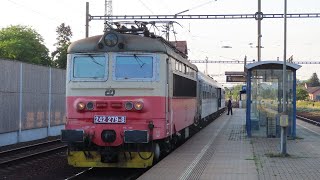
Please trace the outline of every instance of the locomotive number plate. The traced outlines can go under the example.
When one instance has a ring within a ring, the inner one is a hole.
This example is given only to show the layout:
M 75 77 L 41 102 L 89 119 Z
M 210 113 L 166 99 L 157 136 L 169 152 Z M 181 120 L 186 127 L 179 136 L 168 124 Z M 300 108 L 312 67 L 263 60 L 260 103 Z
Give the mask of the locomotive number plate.
M 118 124 L 126 123 L 126 116 L 104 116 L 98 115 L 100 116 L 94 116 L 94 123 L 98 123 L 96 124 L 102 123 L 100 124 L 107 123 L 116 123 L 114 124 L 120 123 Z

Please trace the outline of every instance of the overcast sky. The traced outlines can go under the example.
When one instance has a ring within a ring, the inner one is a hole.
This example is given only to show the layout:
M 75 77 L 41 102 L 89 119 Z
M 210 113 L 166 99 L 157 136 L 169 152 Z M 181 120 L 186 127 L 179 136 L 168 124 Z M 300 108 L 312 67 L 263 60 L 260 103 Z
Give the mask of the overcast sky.
M 249 60 L 256 59 L 257 55 L 257 50 L 255 47 L 257 43 L 257 22 L 253 19 L 241 20 L 177 20 L 184 28 L 176 26 L 177 40 L 187 40 L 189 52 L 189 59 L 194 60 L 204 60 L 207 56 L 209 60 L 243 60 L 246 54 Z M 90 15 L 104 15 L 104 0 L 1 0 L 0 5 L 0 28 L 19 24 L 31 26 L 42 35 L 49 50 L 53 52 L 56 35 L 55 28 L 63 22 L 71 26 L 73 34 L 72 42 L 85 36 L 85 3 L 90 1 Z M 254 14 L 257 10 L 257 0 L 196 0 L 113 0 L 113 15 L 157 15 L 174 14 L 189 9 L 184 15 L 195 14 L 193 15 L 204 14 L 212 15 L 217 14 Z M 295 61 L 320 61 L 320 18 L 312 18 L 308 19 L 288 19 L 288 42 L 287 57 L 293 56 Z M 262 60 L 275 60 L 278 58 L 283 59 L 283 19 L 262 19 Z M 288 0 L 288 13 L 320 13 L 320 0 Z M 283 13 L 284 5 L 284 0 L 262 0 L 262 11 L 264 14 L 275 13 Z M 235 71 L 243 69 L 243 65 L 225 64 L 209 64 L 209 74 L 217 75 L 222 74 L 226 71 Z M 304 65 L 297 73 L 299 79 L 308 79 L 314 71 L 320 76 L 320 65 Z M 102 34 L 103 30 L 103 21 L 90 21 L 90 35 Z M 203 64 L 198 64 L 199 69 L 203 71 L 205 67 Z M 224 76 L 217 77 L 220 82 L 226 79 Z M 233 48 L 220 48 L 223 46 L 230 46 Z

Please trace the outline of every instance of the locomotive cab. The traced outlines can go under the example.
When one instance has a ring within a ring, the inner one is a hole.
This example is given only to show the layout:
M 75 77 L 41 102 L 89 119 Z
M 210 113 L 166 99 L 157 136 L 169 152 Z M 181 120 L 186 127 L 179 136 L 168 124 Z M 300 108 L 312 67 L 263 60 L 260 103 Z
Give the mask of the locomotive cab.
M 62 131 L 61 140 L 69 144 L 68 153 L 68 164 L 78 167 L 109 167 L 132 168 L 143 168 L 148 167 L 163 154 L 168 152 L 181 140 L 186 140 L 190 136 L 189 127 L 199 125 L 202 113 L 201 109 L 206 110 L 206 116 L 215 113 L 217 109 L 202 107 L 206 104 L 199 104 L 201 97 L 199 97 L 197 67 L 189 62 L 186 55 L 180 51 L 172 44 L 160 37 L 153 35 L 145 26 L 144 21 L 136 28 L 126 29 L 119 26 L 115 29 L 109 28 L 104 35 L 94 36 L 73 42 L 68 49 L 68 54 L 66 86 L 67 121 L 65 130 Z M 215 96 L 210 95 L 212 101 Z M 209 85 L 213 80 L 208 80 Z
M 160 61 L 167 58 L 166 54 L 161 52 L 165 48 L 160 42 L 150 38 L 129 34 L 124 34 L 108 30 L 104 35 L 89 38 L 77 41 L 71 44 L 68 50 L 67 79 L 67 119 L 66 128 L 62 132 L 62 141 L 69 143 L 69 164 L 74 166 L 117 167 L 147 167 L 152 165 L 153 158 L 159 158 L 159 146 L 155 141 L 166 137 L 168 133 L 166 126 L 166 91 L 166 78 L 161 78 L 165 73 L 166 61 Z M 156 51 L 157 47 L 161 45 L 160 53 Z

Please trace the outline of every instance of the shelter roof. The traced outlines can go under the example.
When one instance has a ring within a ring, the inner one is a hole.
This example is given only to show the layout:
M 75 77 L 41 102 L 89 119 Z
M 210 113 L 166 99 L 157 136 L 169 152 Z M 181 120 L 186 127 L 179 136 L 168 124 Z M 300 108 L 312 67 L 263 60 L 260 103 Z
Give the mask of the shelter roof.
M 269 69 L 277 69 L 281 68 L 282 65 L 283 67 L 283 61 L 259 61 L 261 62 L 251 63 L 246 65 L 246 68 L 249 70 L 255 68 L 261 68 L 261 67 Z M 297 64 L 292 63 L 288 63 L 287 61 L 286 65 L 292 69 L 296 70 L 300 68 L 301 66 Z

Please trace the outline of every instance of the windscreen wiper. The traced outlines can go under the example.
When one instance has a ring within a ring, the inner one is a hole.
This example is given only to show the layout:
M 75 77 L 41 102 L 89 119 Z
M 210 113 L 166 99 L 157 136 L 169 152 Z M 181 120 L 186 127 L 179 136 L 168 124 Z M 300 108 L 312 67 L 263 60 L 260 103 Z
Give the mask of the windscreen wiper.
M 135 54 L 134 53 L 134 57 L 138 64 L 139 64 L 140 68 L 141 68 L 146 64 Z
M 103 65 L 97 62 L 94 57 L 90 54 L 88 54 L 88 55 L 94 63 L 95 63 L 103 67 Z

